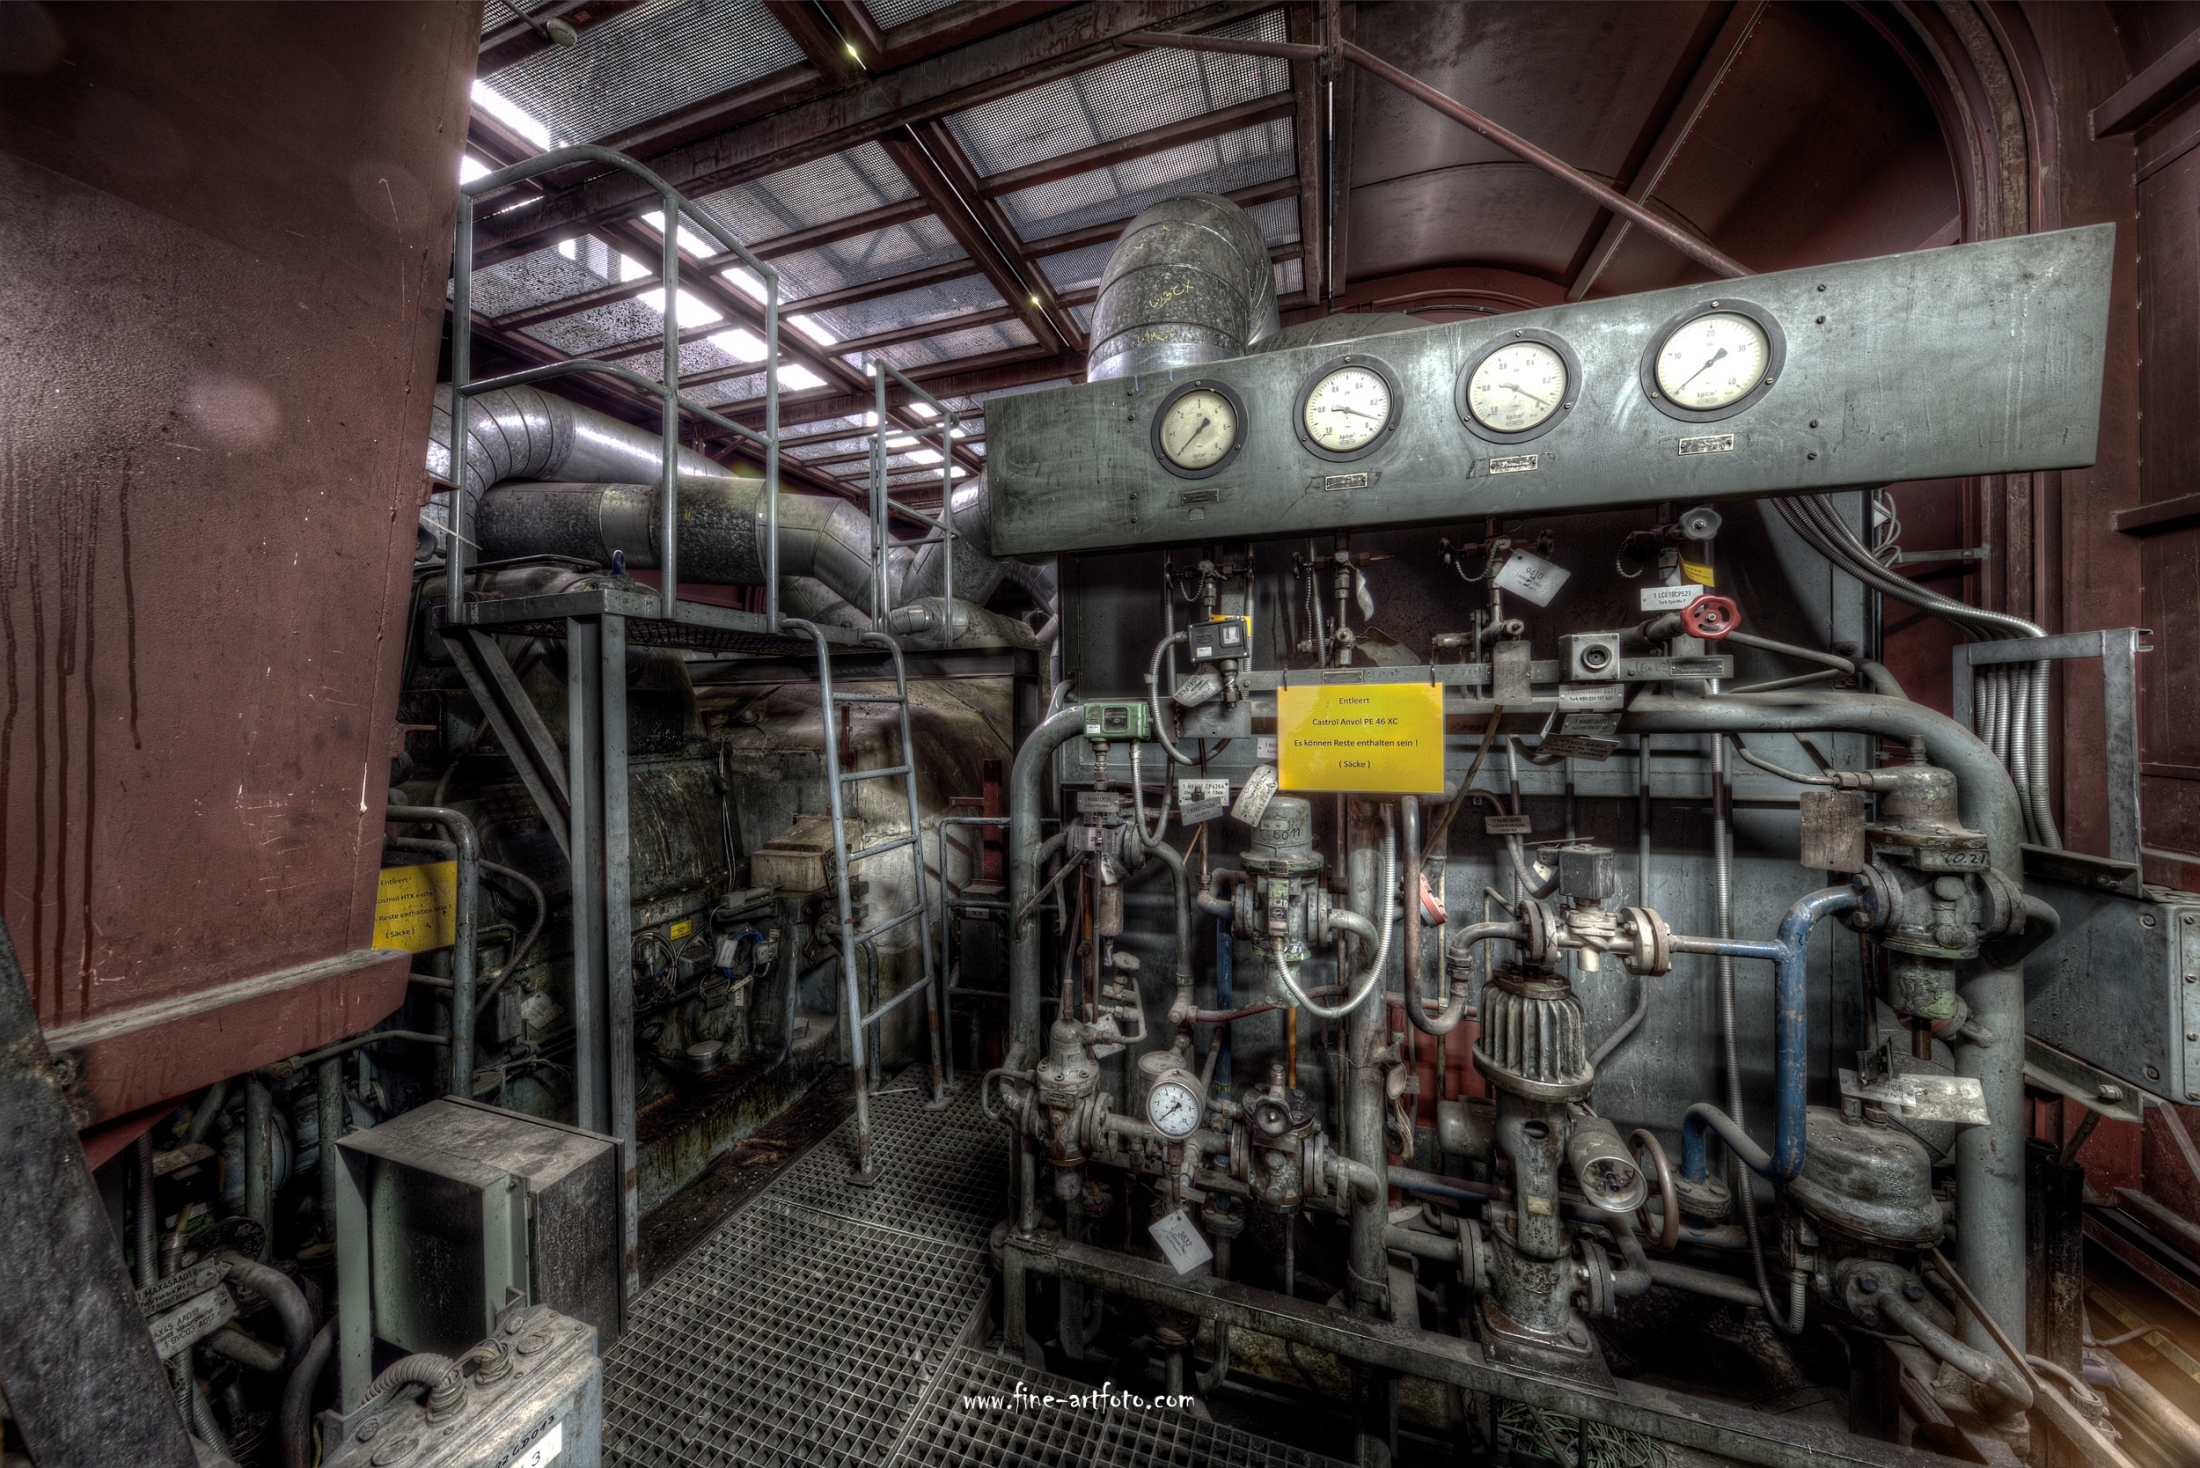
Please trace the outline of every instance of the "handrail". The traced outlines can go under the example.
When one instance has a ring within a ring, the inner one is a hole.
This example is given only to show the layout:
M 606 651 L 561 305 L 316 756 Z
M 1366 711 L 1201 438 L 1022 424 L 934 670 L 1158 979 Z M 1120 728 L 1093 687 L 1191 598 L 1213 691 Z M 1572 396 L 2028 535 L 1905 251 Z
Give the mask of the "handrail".
M 661 617 L 673 620 L 678 605 L 677 514 L 679 426 L 683 410 L 762 445 L 765 457 L 764 548 L 767 628 L 779 631 L 778 566 L 780 282 L 778 273 L 652 170 L 622 152 L 592 144 L 575 144 L 542 153 L 460 184 L 452 273 L 452 385 L 450 476 L 453 482 L 446 551 L 446 617 L 454 628 L 464 622 L 466 550 L 471 545 L 465 473 L 469 399 L 481 393 L 579 372 L 597 372 L 655 394 L 663 408 L 658 561 Z M 594 162 L 635 174 L 659 195 L 663 205 L 663 246 L 659 277 L 663 289 L 661 378 L 654 381 L 617 364 L 573 360 L 554 363 L 478 383 L 471 381 L 471 284 L 475 201 L 481 197 L 577 162 Z M 755 272 L 764 287 L 765 427 L 761 435 L 679 394 L 679 324 L 680 228 L 688 220 Z
M 952 432 L 960 420 L 954 411 L 889 363 L 874 355 L 870 364 L 875 396 L 869 501 L 872 536 L 872 619 L 875 627 L 881 625 L 890 608 L 887 578 L 888 553 L 893 544 L 887 528 L 890 511 L 897 510 L 937 529 L 937 536 L 927 536 L 915 544 L 941 543 L 945 548 L 941 598 L 944 603 L 953 603 L 954 545 Z M 942 495 L 940 516 L 930 516 L 890 497 L 888 489 L 887 451 L 888 423 L 887 385 L 889 376 L 936 411 L 937 422 L 922 429 L 895 429 L 893 433 L 910 435 L 920 444 L 928 433 L 937 431 L 940 448 Z M 956 641 L 951 608 L 941 616 L 943 646 Z

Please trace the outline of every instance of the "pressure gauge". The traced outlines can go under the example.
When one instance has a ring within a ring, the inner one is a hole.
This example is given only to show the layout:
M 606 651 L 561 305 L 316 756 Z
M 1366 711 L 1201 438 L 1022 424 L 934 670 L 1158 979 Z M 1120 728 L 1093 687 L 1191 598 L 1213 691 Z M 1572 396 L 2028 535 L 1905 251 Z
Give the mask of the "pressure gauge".
M 1753 405 L 1773 386 L 1784 365 L 1784 335 L 1772 314 L 1749 302 L 1721 298 L 1693 307 L 1670 320 L 1654 337 L 1641 363 L 1642 384 L 1652 403 L 1669 416 L 1693 423 L 1732 417 Z
M 1479 347 L 1463 364 L 1455 387 L 1454 406 L 1467 430 L 1486 441 L 1503 444 L 1518 443 L 1542 436 L 1560 424 L 1574 405 L 1580 379 L 1579 360 L 1566 342 L 1555 334 L 1530 327 L 1508 331 Z
M 1198 1128 L 1204 1109 L 1204 1099 L 1196 1081 L 1181 1071 L 1166 1073 L 1157 1080 L 1148 1094 L 1147 1119 L 1157 1133 L 1172 1141 L 1182 1140 Z
M 1397 377 L 1386 364 L 1363 354 L 1351 354 L 1321 365 L 1300 384 L 1295 428 L 1302 445 L 1321 458 L 1338 461 L 1359 458 L 1375 450 L 1395 431 L 1400 417 L 1401 394 Z
M 1176 386 L 1163 401 L 1152 422 L 1151 445 L 1156 458 L 1166 470 L 1180 478 L 1199 479 L 1219 473 L 1234 460 L 1242 446 L 1245 415 L 1241 399 L 1226 383 L 1202 378 Z

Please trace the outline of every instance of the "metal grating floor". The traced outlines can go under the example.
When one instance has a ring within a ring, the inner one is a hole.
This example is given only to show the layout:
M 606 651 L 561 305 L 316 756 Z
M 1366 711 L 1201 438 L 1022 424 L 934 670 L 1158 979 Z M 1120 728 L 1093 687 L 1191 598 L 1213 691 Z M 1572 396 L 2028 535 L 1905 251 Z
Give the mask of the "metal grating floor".
M 1067 1396 L 1087 1389 L 971 1347 L 991 1286 L 984 1236 L 1006 1209 L 1006 1136 L 980 1113 L 968 1078 L 938 1113 L 924 1110 L 926 1072 L 918 1066 L 887 1085 L 873 1100 L 874 1145 L 885 1172 L 871 1189 L 847 1185 L 854 1121 L 845 1122 L 734 1213 L 636 1302 L 628 1330 L 604 1359 L 605 1462 L 627 1468 L 715 1468 L 719 1465 L 876 1465 L 880 1468 L 1177 1468 L 1323 1464 L 1328 1461 L 1169 1409 L 1047 1409 L 1009 1402 L 1016 1389 Z

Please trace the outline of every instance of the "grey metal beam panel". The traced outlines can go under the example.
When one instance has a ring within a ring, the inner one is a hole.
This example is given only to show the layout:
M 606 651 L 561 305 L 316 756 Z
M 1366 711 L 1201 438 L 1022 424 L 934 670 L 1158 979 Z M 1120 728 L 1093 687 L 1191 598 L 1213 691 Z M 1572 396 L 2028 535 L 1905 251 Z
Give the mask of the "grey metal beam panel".
M 1207 479 L 1181 480 L 1160 467 L 1150 446 L 1151 418 L 1173 384 L 1168 374 L 1090 383 L 997 399 L 988 408 L 992 552 L 1017 555 L 1548 513 L 1582 508 L 1826 491 L 1901 480 L 2076 467 L 2095 459 L 2114 226 L 2098 225 L 1451 323 L 1364 343 L 1400 379 L 1399 426 L 1370 455 L 1327 463 L 1303 450 L 1291 424 L 1302 379 L 1347 349 L 1335 343 L 1198 366 L 1195 375 L 1227 381 L 1245 401 L 1244 447 L 1227 469 Z M 1716 422 L 1677 422 L 1646 398 L 1640 364 L 1662 328 L 1682 311 L 1728 298 L 1768 310 L 1783 326 L 1786 358 L 1769 390 L 1743 411 Z M 1533 441 L 1496 447 L 1468 433 L 1452 407 L 1456 374 L 1480 346 L 1531 326 L 1564 337 L 1582 363 L 1571 412 Z
M 86 1163 L 11 938 L 0 920 L 0 1177 L 0 1217 L 15 1245 L 0 1251 L 0 1380 L 23 1442 L 42 1464 L 121 1462 L 140 1468 L 190 1468 L 196 1460 L 128 1274 L 120 1245 Z
M 627 746 L 627 629 L 624 617 L 608 616 L 601 620 L 599 634 L 600 766 L 602 808 L 603 898 L 602 950 L 606 984 L 605 1035 L 610 1112 L 608 1132 L 619 1139 L 623 1149 L 619 1212 L 622 1243 L 622 1318 L 639 1292 L 637 1087 L 634 1029 L 628 751 Z
M 572 911 L 574 967 L 572 1001 L 575 1031 L 575 1075 L 578 1124 L 589 1131 L 608 1132 L 610 1116 L 604 1035 L 607 988 L 603 933 L 604 846 L 601 753 L 601 714 L 595 690 L 600 679 L 600 623 L 590 618 L 567 622 L 569 790 L 571 794 Z

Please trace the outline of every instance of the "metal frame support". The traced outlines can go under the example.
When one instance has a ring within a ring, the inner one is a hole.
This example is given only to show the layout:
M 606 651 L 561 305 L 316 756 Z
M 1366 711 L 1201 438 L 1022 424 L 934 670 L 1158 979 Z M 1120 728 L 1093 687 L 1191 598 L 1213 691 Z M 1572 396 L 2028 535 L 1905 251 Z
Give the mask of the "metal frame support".
M 1974 727 L 1974 671 L 1983 666 L 2098 657 L 2102 662 L 2104 728 L 2110 858 L 2136 865 L 2143 859 L 2137 720 L 2136 659 L 2148 629 L 2122 628 L 2042 637 L 1963 643 L 1952 649 L 1952 718 L 1967 729 Z
M 601 756 L 601 636 L 597 619 L 567 619 L 569 788 L 571 792 L 572 919 L 574 964 L 573 1004 L 578 1125 L 590 1131 L 608 1132 L 611 1113 L 604 1036 L 610 978 L 602 939 L 606 853 L 603 831 L 603 762 Z
M 37 1463 L 129 1463 L 135 1468 L 193 1468 L 197 1461 L 127 1271 L 121 1247 L 91 1176 L 6 924 L 0 919 L 0 1177 L 0 1223 L 17 1245 L 0 1252 L 0 1380 L 19 1434 Z
M 572 853 L 572 805 L 567 772 L 559 766 L 557 746 L 539 711 L 528 697 L 494 635 L 481 629 L 447 627 L 445 641 L 457 666 L 503 749 L 511 758 L 545 822 L 569 860 Z
M 941 1062 L 946 1083 L 954 1080 L 951 1037 L 951 999 L 959 992 L 954 986 L 952 944 L 955 908 L 990 909 L 1006 914 L 1010 905 L 1004 900 L 956 899 L 948 879 L 947 838 L 950 827 L 996 827 L 1005 830 L 1011 822 L 1007 816 L 947 816 L 938 823 L 939 872 L 942 889 L 939 977 L 938 1026 Z M 1006 990 L 995 997 L 1006 998 Z M 984 837 L 980 836 L 981 855 Z
M 1781 1468 L 1944 1468 L 1948 1460 L 1937 1454 L 1622 1379 L 1607 1392 L 1495 1361 L 1474 1341 L 1340 1310 L 1205 1275 L 1178 1276 L 1162 1261 L 1146 1260 L 1085 1244 L 1054 1242 L 1010 1232 L 1003 1243 L 1005 1350 L 1014 1357 L 1022 1347 L 1025 1284 L 1031 1274 L 1055 1277 L 1335 1354 L 1343 1359 L 1524 1403 L 1745 1462 Z

